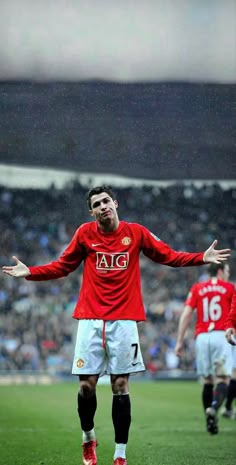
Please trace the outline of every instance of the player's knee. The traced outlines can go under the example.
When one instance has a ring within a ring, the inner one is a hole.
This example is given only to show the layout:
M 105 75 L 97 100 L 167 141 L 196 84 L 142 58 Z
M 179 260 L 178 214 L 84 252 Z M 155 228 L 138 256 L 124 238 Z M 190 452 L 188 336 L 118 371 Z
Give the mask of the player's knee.
M 213 385 L 214 383 L 214 377 L 212 375 L 208 375 L 210 376 L 204 377 L 204 384 L 208 384 Z
M 228 386 L 230 379 L 230 378 L 226 376 L 217 376 L 216 379 L 216 384 L 222 384 L 220 383 L 227 384 Z
M 96 390 L 96 383 L 94 383 L 90 380 L 82 380 L 84 381 L 80 381 L 80 389 L 79 391 L 81 396 L 85 398 L 88 398 L 94 395 Z
M 123 394 L 128 392 L 128 375 L 121 375 L 119 376 L 112 376 L 111 378 L 111 382 L 112 390 L 114 394 Z

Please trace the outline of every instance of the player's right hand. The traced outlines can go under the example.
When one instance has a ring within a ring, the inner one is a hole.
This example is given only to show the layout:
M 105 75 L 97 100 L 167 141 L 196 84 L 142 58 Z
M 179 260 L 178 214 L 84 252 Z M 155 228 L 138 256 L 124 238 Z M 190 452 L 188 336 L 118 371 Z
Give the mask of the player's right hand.
M 15 256 L 12 257 L 16 264 L 11 266 L 3 266 L 2 269 L 3 273 L 13 277 L 26 277 L 30 275 L 31 274 L 29 268 Z
M 234 346 L 236 346 L 236 330 L 233 328 L 228 328 L 225 332 L 225 336 L 228 342 L 229 343 Z

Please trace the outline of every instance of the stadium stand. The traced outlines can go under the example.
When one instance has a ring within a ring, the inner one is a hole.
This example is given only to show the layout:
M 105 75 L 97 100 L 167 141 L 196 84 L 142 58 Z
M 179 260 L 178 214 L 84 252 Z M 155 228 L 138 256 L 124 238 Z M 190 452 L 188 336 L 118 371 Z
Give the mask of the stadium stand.
M 73 350 L 73 339 L 77 324 L 71 317 L 74 304 L 80 287 L 81 269 L 77 269 L 69 278 L 39 283 L 13 280 L 0 273 L 0 373 L 21 372 L 43 372 L 70 376 Z M 120 203 L 120 217 L 128 221 L 142 223 L 161 238 L 177 250 L 204 250 L 216 237 L 219 241 L 219 246 L 229 247 L 234 251 L 236 247 L 236 188 L 224 190 L 217 184 L 197 187 L 193 184 L 176 183 L 165 188 L 154 186 L 116 188 L 115 192 Z M 53 186 L 49 190 L 27 189 L 14 189 L 4 186 L 0 187 L 0 225 L 2 233 L 2 244 L 0 258 L 0 265 L 9 263 L 11 255 L 16 255 L 27 264 L 38 264 L 50 261 L 59 255 L 80 223 L 89 220 L 85 198 L 86 188 L 77 182 L 73 182 L 60 191 Z M 206 267 L 174 270 L 170 268 L 154 264 L 141 256 L 142 286 L 148 321 L 139 325 L 141 340 L 148 376 L 155 376 L 164 371 L 175 372 L 182 369 L 193 373 L 195 369 L 193 326 L 188 331 L 185 346 L 185 356 L 179 361 L 174 355 L 173 349 L 175 345 L 178 318 L 188 289 L 196 279 L 205 279 Z M 232 279 L 236 278 L 236 271 L 232 264 Z

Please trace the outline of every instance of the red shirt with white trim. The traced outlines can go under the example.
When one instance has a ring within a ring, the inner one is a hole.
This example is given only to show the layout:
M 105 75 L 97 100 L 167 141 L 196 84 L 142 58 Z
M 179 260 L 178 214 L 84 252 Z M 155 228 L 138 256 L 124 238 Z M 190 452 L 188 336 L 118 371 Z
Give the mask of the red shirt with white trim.
M 233 283 L 218 279 L 214 277 L 204 282 L 197 283 L 192 286 L 184 304 L 189 306 L 194 310 L 196 310 L 196 314 L 195 337 L 196 335 L 214 330 L 219 330 L 224 331 L 226 322 L 230 309 L 231 303 L 235 288 Z
M 72 272 L 83 262 L 84 266 L 82 284 L 73 317 L 79 319 L 126 320 L 144 321 L 146 317 L 141 292 L 141 286 L 139 256 L 141 252 L 155 262 L 173 267 L 203 265 L 203 252 L 199 253 L 177 252 L 158 238 L 142 225 L 120 221 L 116 231 L 108 233 L 100 229 L 96 221 L 81 224 L 77 230 L 67 248 L 57 260 L 45 265 L 29 267 L 31 274 L 26 279 L 35 281 L 57 279 L 65 276 Z

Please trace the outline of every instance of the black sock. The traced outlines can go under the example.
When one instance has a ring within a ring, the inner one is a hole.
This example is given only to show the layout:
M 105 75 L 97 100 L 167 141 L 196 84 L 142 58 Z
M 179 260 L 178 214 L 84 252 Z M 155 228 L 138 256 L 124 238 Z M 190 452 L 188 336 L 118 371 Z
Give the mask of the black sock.
M 211 406 L 213 398 L 213 384 L 204 384 L 204 386 L 202 392 L 202 400 L 204 411 L 209 407 Z
M 113 395 L 112 412 L 112 417 L 115 433 L 115 442 L 118 444 L 122 443 L 127 445 L 128 440 L 129 430 L 131 422 L 131 406 L 129 394 Z
M 221 382 L 217 384 L 215 389 L 213 393 L 213 399 L 212 406 L 217 410 L 218 410 L 226 398 L 227 392 L 228 387 L 226 383 Z
M 231 410 L 232 408 L 232 403 L 234 398 L 236 398 L 236 380 L 232 379 L 231 379 L 228 387 L 226 403 L 225 406 L 227 410 Z
M 90 431 L 93 429 L 94 425 L 94 416 L 96 411 L 97 405 L 97 400 L 95 392 L 92 396 L 87 397 L 83 396 L 79 391 L 78 396 L 78 412 L 80 420 L 81 425 L 81 429 L 84 431 Z

